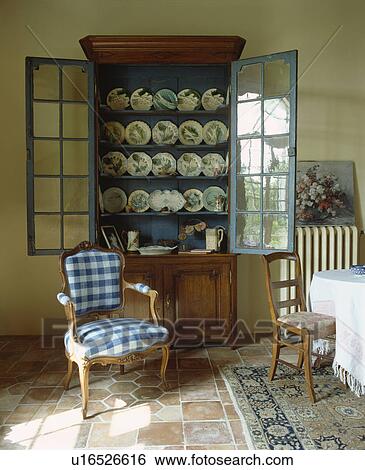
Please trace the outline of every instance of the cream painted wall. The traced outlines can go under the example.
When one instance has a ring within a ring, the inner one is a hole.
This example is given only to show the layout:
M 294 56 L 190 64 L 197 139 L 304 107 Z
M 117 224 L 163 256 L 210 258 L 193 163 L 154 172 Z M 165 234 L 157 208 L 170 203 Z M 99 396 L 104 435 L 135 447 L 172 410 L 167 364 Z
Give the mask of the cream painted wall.
M 362 229 L 365 218 L 365 184 L 365 157 L 363 148 L 365 115 L 365 99 L 364 78 L 365 74 L 363 20 L 365 9 L 361 0 L 237 0 L 48 0 L 0 0 L 0 43 L 2 63 L 0 77 L 1 180 L 0 189 L 1 223 L 0 240 L 1 251 L 0 294 L 0 334 L 40 334 L 42 318 L 63 318 L 63 314 L 54 297 L 60 285 L 58 273 L 57 257 L 27 257 L 26 252 L 26 226 L 24 62 L 25 56 L 46 56 L 50 54 L 56 57 L 83 58 L 83 53 L 78 43 L 78 39 L 88 34 L 183 34 L 241 35 L 248 40 L 242 57 L 247 57 L 285 50 L 299 49 L 298 154 L 300 159 L 335 160 L 349 159 L 355 161 L 357 220 Z M 252 325 L 257 318 L 267 318 L 267 312 L 260 259 L 255 256 L 240 256 L 239 261 L 239 316 Z M 362 242 L 362 260 L 364 261 L 365 246 Z

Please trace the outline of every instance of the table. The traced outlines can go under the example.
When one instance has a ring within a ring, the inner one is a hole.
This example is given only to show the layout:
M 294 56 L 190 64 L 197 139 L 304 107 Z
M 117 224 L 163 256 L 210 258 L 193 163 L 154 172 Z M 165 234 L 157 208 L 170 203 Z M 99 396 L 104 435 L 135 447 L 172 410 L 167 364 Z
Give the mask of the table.
M 354 275 L 350 270 L 331 270 L 314 273 L 310 288 L 310 305 L 313 312 L 329 314 L 336 317 L 336 348 L 333 366 L 335 374 L 343 383 L 347 383 L 352 391 L 358 396 L 365 395 L 365 276 Z

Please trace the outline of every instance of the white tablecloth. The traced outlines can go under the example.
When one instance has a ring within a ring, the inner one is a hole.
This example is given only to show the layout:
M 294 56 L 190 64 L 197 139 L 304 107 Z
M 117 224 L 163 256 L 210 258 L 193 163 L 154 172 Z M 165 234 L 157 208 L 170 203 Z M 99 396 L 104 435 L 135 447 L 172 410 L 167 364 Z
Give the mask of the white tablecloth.
M 347 383 L 352 391 L 359 396 L 365 394 L 365 276 L 354 275 L 348 270 L 333 270 L 314 273 L 310 289 L 310 302 L 312 311 L 336 316 L 336 349 L 333 367 L 335 373 L 343 383 Z

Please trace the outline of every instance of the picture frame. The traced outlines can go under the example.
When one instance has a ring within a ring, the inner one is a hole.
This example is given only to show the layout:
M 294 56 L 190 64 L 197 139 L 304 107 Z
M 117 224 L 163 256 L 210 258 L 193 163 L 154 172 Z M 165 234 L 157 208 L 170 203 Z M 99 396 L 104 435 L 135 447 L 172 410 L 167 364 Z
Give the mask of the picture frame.
M 342 225 L 347 226 L 355 224 L 354 196 L 354 166 L 353 161 L 298 161 L 297 169 L 296 222 L 297 225 Z
M 125 249 L 116 229 L 115 226 L 111 225 L 112 226 L 101 226 L 101 230 L 105 241 L 109 249 L 110 248 L 117 248 L 121 250 L 123 252 L 125 252 Z

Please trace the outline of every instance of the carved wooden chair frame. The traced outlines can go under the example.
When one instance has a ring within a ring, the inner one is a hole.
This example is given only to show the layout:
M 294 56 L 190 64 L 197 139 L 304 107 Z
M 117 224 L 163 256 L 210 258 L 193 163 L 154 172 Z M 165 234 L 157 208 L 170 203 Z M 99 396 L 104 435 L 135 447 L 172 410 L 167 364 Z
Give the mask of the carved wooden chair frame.
M 166 374 L 166 370 L 169 358 L 169 345 L 164 342 L 160 342 L 141 352 L 133 352 L 120 356 L 101 356 L 89 359 L 78 355 L 75 351 L 75 345 L 80 344 L 77 329 L 77 323 L 75 311 L 75 306 L 69 298 L 64 304 L 65 312 L 70 332 L 70 354 L 65 349 L 65 353 L 68 361 L 68 368 L 64 383 L 64 388 L 68 390 L 72 375 L 74 362 L 78 365 L 80 382 L 82 395 L 82 408 L 83 418 L 85 419 L 87 415 L 87 411 L 89 395 L 89 370 L 95 364 L 100 364 L 104 366 L 111 364 L 120 364 L 120 373 L 124 374 L 124 365 L 136 361 L 144 359 L 156 350 L 161 349 L 162 353 L 162 359 L 160 373 L 163 385 L 167 390 Z M 59 265 L 62 282 L 62 292 L 68 292 L 68 287 L 67 274 L 64 268 L 65 259 L 82 251 L 95 249 L 99 251 L 118 254 L 120 261 L 120 275 L 121 308 L 115 310 L 98 312 L 96 311 L 89 314 L 82 315 L 82 318 L 86 318 L 92 315 L 97 318 L 101 316 L 106 317 L 113 318 L 123 312 L 125 305 L 125 290 L 130 289 L 148 297 L 150 318 L 155 326 L 160 325 L 161 320 L 156 309 L 156 304 L 158 293 L 156 290 L 150 289 L 146 292 L 142 292 L 136 288 L 137 285 L 128 282 L 124 280 L 124 275 L 125 260 L 122 251 L 116 248 L 105 248 L 90 242 L 84 241 L 71 250 L 63 253 L 60 257 Z
M 313 352 L 312 347 L 313 337 L 311 333 L 307 328 L 290 325 L 278 320 L 279 316 L 278 309 L 285 308 L 294 306 L 299 308 L 301 312 L 308 312 L 303 291 L 302 278 L 300 258 L 296 252 L 291 253 L 285 252 L 276 252 L 262 256 L 265 268 L 266 286 L 268 297 L 269 306 L 273 327 L 272 361 L 269 373 L 269 380 L 272 381 L 275 375 L 278 363 L 281 363 L 285 365 L 298 370 L 302 370 L 304 363 L 304 372 L 307 390 L 308 395 L 312 403 L 316 403 L 316 398 L 313 386 L 312 369 L 311 356 L 318 356 L 315 365 L 319 366 L 322 359 L 327 356 Z M 295 261 L 295 278 L 272 282 L 270 264 L 277 260 Z M 295 298 L 287 300 L 277 301 L 274 298 L 274 289 L 286 288 L 290 289 L 295 287 Z M 280 358 L 280 352 L 282 348 L 289 348 L 298 351 L 298 357 L 297 364 L 293 364 Z M 282 337 L 282 333 L 283 329 L 301 338 L 297 343 L 292 343 Z

